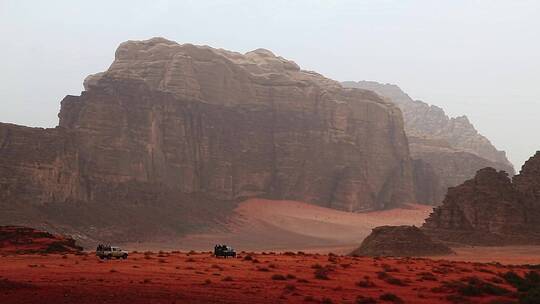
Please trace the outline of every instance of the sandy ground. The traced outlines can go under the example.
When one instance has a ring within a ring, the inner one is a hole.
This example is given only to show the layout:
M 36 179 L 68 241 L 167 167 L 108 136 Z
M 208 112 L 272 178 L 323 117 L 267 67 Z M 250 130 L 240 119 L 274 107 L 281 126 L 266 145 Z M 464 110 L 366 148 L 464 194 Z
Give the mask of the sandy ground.
M 4 255 L 0 257 L 0 304 L 47 303 L 202 303 L 355 303 L 358 296 L 371 297 L 381 303 L 390 303 L 379 299 L 384 293 L 391 293 L 406 303 L 459 303 L 489 303 L 494 300 L 509 300 L 515 290 L 496 275 L 512 270 L 521 275 L 529 269 L 523 267 L 424 259 L 360 258 L 311 254 L 251 254 L 251 259 L 246 259 L 247 252 L 235 259 L 217 259 L 206 253 L 161 252 L 157 253 L 132 253 L 127 260 L 117 260 L 101 261 L 92 254 L 82 255 Z M 470 298 L 457 295 L 457 291 L 443 287 L 445 281 L 462 281 L 474 277 L 511 291 L 509 295 L 499 296 L 480 295 Z M 327 277 L 314 275 L 320 267 L 328 270 Z M 367 280 L 368 284 L 361 286 L 356 283 Z
M 251 199 L 241 203 L 236 210 L 226 229 L 204 234 L 195 234 L 167 242 L 137 244 L 139 243 L 124 244 L 129 248 L 144 250 L 148 248 L 159 249 L 208 250 L 218 243 L 228 244 L 240 250 L 269 251 L 303 250 L 301 251 L 326 253 L 331 252 L 343 254 L 348 253 L 358 246 L 374 227 L 384 225 L 421 225 L 433 208 L 423 205 L 411 205 L 404 209 L 396 209 L 383 211 L 360 213 L 345 212 L 294 201 L 276 201 L 261 199 Z
M 515 246 L 493 247 L 487 247 L 470 246 L 464 247 L 451 248 L 457 253 L 454 255 L 450 255 L 442 257 L 445 259 L 457 261 L 462 261 L 481 262 L 485 263 L 496 262 L 507 264 L 513 264 L 517 265 L 522 264 L 540 264 L 540 246 Z M 432 257 L 435 258 L 442 258 L 440 257 Z

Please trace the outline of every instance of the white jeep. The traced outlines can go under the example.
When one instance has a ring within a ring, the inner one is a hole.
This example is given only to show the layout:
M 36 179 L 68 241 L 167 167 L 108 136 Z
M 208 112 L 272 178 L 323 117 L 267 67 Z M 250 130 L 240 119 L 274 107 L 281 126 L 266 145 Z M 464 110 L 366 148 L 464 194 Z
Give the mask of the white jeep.
M 110 259 L 114 258 L 118 259 L 122 258 L 123 259 L 127 259 L 128 255 L 128 251 L 122 250 L 121 248 L 112 246 L 98 246 L 98 247 L 96 251 L 96 256 L 97 256 L 101 259 Z

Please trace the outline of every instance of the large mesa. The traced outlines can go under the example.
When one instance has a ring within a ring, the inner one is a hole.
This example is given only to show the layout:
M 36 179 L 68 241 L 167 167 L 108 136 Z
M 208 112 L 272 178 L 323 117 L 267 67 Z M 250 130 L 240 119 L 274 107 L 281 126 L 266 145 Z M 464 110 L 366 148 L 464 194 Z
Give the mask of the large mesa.
M 85 81 L 85 91 L 79 96 L 66 96 L 62 102 L 59 126 L 53 129 L 40 129 L 0 123 L 0 205 L 7 211 L 0 214 L 2 223 L 58 225 L 87 238 L 129 241 L 199 230 L 224 223 L 238 200 L 256 196 L 304 201 L 326 207 L 350 211 L 376 210 L 396 207 L 415 200 L 412 167 L 400 109 L 371 91 L 343 88 L 339 83 L 316 73 L 302 70 L 293 62 L 262 49 L 243 54 L 209 47 L 178 43 L 161 38 L 121 43 L 116 52 L 114 61 L 108 70 L 88 77 Z

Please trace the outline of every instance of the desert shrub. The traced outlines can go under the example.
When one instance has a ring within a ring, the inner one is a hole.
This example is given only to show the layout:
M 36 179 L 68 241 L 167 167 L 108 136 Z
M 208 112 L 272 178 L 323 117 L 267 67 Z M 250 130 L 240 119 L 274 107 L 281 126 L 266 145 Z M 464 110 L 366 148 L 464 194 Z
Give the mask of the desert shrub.
M 343 263 L 344 264 L 340 264 L 341 267 L 345 269 L 347 269 L 351 267 L 351 264 L 347 264 Z
M 307 302 L 315 302 L 316 300 L 313 296 L 309 295 L 308 295 L 304 297 L 304 301 Z
M 408 284 L 400 279 L 399 279 L 392 276 L 386 272 L 382 271 L 384 272 L 378 272 L 377 274 L 378 278 L 384 281 L 389 284 L 399 286 L 405 286 Z
M 535 304 L 540 303 L 540 289 L 537 285 L 537 287 L 530 289 L 525 293 L 524 293 L 519 296 L 519 303 L 522 304 Z
M 288 279 L 296 279 L 296 276 L 292 274 L 287 274 L 286 277 Z
M 442 286 L 438 291 L 450 291 L 457 292 L 463 296 L 469 296 L 469 297 L 485 295 L 506 295 L 510 293 L 510 291 L 502 287 L 484 281 L 476 277 L 468 277 L 470 278 L 465 278 L 465 282 L 458 281 L 444 282 Z
M 379 299 L 383 301 L 385 301 L 395 303 L 403 303 L 403 300 L 399 297 L 396 295 L 392 293 L 385 293 L 381 295 L 380 295 Z
M 273 275 L 272 275 L 271 279 L 274 280 L 286 280 L 286 277 L 280 274 L 275 274 Z
M 507 272 L 501 276 L 510 284 L 518 290 L 519 294 L 519 303 L 525 304 L 540 303 L 540 275 L 535 271 L 527 272 L 523 278 L 514 272 Z
M 231 276 L 227 276 L 223 278 L 222 281 L 233 281 L 233 278 Z
M 191 258 L 189 258 L 185 260 L 187 261 L 185 262 L 195 262 L 195 259 Z
M 488 269 L 484 268 L 475 268 L 475 271 L 481 272 L 485 273 L 494 274 L 494 272 Z
M 258 259 L 254 259 L 253 258 L 252 263 L 256 264 L 260 264 L 260 261 Z
M 274 264 L 272 263 L 268 265 L 268 267 L 274 269 L 278 267 Z
M 295 256 L 296 254 L 296 253 L 289 251 L 285 252 L 284 251 L 283 255 L 290 256 Z
M 500 284 L 504 283 L 504 282 L 501 278 L 497 277 L 494 276 L 494 277 L 489 278 L 488 280 L 493 283 Z
M 23 282 L 14 281 L 7 279 L 0 279 L 0 290 L 4 291 L 11 290 L 22 289 L 31 288 L 35 287 L 35 286 L 29 283 Z
M 400 279 L 390 276 L 389 277 L 385 279 L 385 283 L 386 282 L 389 284 L 399 286 L 405 286 L 408 284 Z
M 436 276 L 433 273 L 429 272 L 420 272 L 418 275 L 420 280 L 435 281 L 437 281 L 438 280 Z
M 146 278 L 143 280 L 143 283 L 147 284 L 152 282 L 151 281 L 151 280 L 147 278 Z
M 316 279 L 323 280 L 329 280 L 329 278 L 328 276 L 331 271 L 331 269 L 327 266 L 324 267 L 316 269 L 314 274 Z
M 108 272 L 114 273 L 118 272 L 118 271 L 114 269 L 110 269 L 110 271 Z
M 457 294 L 452 294 L 447 296 L 446 295 L 446 300 L 454 304 L 469 304 L 470 302 L 467 298 L 461 295 Z
M 442 274 L 448 274 L 452 272 L 453 271 L 449 268 L 445 267 L 433 267 L 432 271 L 433 273 Z
M 321 300 L 321 304 L 333 304 L 333 302 L 330 298 L 326 298 L 326 297 L 322 299 Z
M 399 272 L 399 269 L 388 264 L 382 264 L 381 266 L 385 272 Z
M 221 271 L 223 271 L 223 268 L 220 266 L 216 264 L 212 264 L 211 267 L 212 268 L 217 269 Z
M 160 263 L 166 263 L 168 262 L 164 259 L 161 259 L 161 258 L 157 261 Z
M 377 302 L 378 301 L 371 297 L 366 297 L 361 295 L 356 298 L 355 304 L 376 304 Z
M 309 281 L 305 279 L 301 278 L 296 281 L 299 283 L 309 283 Z
M 382 280 L 386 279 L 388 276 L 389 278 L 389 274 L 383 271 L 384 272 L 377 272 L 377 277 Z
M 334 264 L 338 263 L 338 258 L 334 255 L 329 255 L 327 260 L 329 260 L 327 261 Z
M 315 264 L 314 264 L 310 267 L 313 269 L 321 269 L 322 267 L 323 266 L 317 263 Z
M 270 270 L 268 268 L 264 267 L 257 267 L 257 270 L 263 272 L 269 272 Z
M 250 261 L 254 260 L 252 259 L 254 258 L 250 255 L 245 255 L 247 256 L 244 256 L 243 260 Z
M 356 285 L 356 286 L 364 288 L 371 288 L 377 286 L 368 278 L 364 278 L 364 279 L 357 282 Z
M 296 286 L 293 284 L 288 284 L 285 286 L 285 290 L 289 291 L 290 292 L 294 291 L 296 290 Z
M 212 283 L 213 282 L 209 279 L 206 279 L 204 282 L 205 285 L 208 285 Z

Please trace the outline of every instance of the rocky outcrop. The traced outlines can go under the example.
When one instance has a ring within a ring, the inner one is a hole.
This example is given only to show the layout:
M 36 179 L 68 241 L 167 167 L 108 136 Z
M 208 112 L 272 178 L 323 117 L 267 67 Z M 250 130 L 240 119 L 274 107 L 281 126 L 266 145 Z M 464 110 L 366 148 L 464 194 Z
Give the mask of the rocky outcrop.
M 477 132 L 466 116 L 451 118 L 446 115 L 443 109 L 411 98 L 396 85 L 379 83 L 370 81 L 361 81 L 357 82 L 344 82 L 343 86 L 372 90 L 397 104 L 403 112 L 405 128 L 409 141 L 411 156 L 416 160 L 415 173 L 417 180 L 416 187 L 418 191 L 417 196 L 420 201 L 426 203 L 438 204 L 442 201 L 448 188 L 458 185 L 468 179 L 473 177 L 476 171 L 485 167 L 491 167 L 508 172 L 511 176 L 515 173 L 513 167 L 506 157 L 505 152 L 499 151 L 491 144 L 489 140 Z
M 15 226 L 0 226 L 0 252 L 4 254 L 9 253 L 75 253 L 80 252 L 84 249 L 77 245 L 73 238 L 57 235 L 27 227 Z
M 420 229 L 414 226 L 381 226 L 373 229 L 371 234 L 365 238 L 360 247 L 354 250 L 350 255 L 369 256 L 391 256 L 402 257 L 425 256 L 429 256 L 446 255 L 454 252 L 444 244 L 434 241 Z
M 537 152 L 523 167 L 520 173 L 511 180 L 506 172 L 496 170 L 492 168 L 486 168 L 478 171 L 475 177 L 456 187 L 450 188 L 442 206 L 436 207 L 423 226 L 423 230 L 434 237 L 443 241 L 470 244 L 487 245 L 527 244 L 540 242 L 540 179 L 540 152 Z
M 75 227 L 80 235 L 104 239 L 137 239 L 210 227 L 224 221 L 237 200 L 256 196 L 304 201 L 327 207 L 352 211 L 373 210 L 396 207 L 414 200 L 413 171 L 400 110 L 371 91 L 344 88 L 338 83 L 313 72 L 303 71 L 294 63 L 261 49 L 244 54 L 187 44 L 181 45 L 160 37 L 144 41 L 128 41 L 119 46 L 113 63 L 107 71 L 89 77 L 84 81 L 85 91 L 79 96 L 66 96 L 62 102 L 59 125 L 56 129 L 42 129 L 0 124 L 0 203 L 7 211 L 0 214 L 0 222 L 48 223 L 61 232 Z

